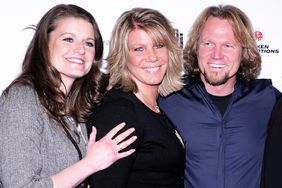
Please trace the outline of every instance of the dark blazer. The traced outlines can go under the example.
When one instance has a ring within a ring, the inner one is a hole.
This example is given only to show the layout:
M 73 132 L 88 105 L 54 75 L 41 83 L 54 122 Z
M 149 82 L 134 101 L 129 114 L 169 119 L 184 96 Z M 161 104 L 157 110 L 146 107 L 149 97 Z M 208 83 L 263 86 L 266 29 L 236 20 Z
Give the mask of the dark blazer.
M 134 134 L 137 135 L 137 140 L 128 148 L 136 148 L 135 153 L 125 158 L 118 161 L 108 168 L 91 176 L 90 181 L 91 187 L 100 188 L 123 188 L 128 187 L 133 188 L 183 188 L 184 184 L 183 178 L 185 158 L 183 146 L 175 134 L 174 127 L 164 114 L 155 113 L 146 106 L 131 92 L 124 92 L 118 89 L 114 88 L 107 93 L 107 94 L 99 107 L 94 112 L 88 124 L 90 128 L 93 124 L 97 129 L 97 139 L 101 138 L 111 129 L 119 123 L 123 122 L 127 123 L 125 129 L 132 127 L 136 128 Z
M 282 98 L 280 98 L 274 106 L 272 114 L 269 125 L 269 130 L 267 139 L 265 147 L 265 151 L 263 165 L 261 187 L 264 188 L 282 188 Z

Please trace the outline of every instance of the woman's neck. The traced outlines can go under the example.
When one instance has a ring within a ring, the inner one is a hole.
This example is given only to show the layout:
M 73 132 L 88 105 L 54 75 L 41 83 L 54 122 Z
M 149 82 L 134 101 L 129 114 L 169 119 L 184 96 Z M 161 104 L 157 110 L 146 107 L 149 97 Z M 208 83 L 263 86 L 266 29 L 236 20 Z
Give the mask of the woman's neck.
M 158 88 L 153 88 L 155 89 L 150 88 L 152 89 L 138 89 L 138 92 L 136 93 L 134 93 L 139 100 L 141 101 L 149 108 L 153 111 L 157 113 L 160 113 L 159 106 L 158 108 L 157 102 L 158 92 Z

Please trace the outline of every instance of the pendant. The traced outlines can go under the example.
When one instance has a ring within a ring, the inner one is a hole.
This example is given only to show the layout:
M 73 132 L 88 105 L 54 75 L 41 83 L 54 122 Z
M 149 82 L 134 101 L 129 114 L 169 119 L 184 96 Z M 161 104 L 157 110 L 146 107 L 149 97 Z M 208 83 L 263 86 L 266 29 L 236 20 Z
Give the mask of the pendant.
M 158 113 L 160 113 L 160 109 L 158 105 L 155 106 L 155 111 Z

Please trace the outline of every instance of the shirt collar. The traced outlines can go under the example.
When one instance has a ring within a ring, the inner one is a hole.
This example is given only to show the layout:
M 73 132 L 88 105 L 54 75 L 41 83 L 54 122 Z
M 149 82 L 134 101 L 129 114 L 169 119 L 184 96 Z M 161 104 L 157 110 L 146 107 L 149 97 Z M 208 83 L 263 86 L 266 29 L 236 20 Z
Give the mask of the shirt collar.
M 198 85 L 201 85 L 199 86 L 204 87 L 204 84 L 201 79 L 199 75 L 195 76 L 184 75 L 184 80 L 186 84 L 185 83 L 185 88 L 188 88 L 186 89 L 191 90 Z M 234 90 L 238 87 L 244 87 L 248 88 L 250 83 L 251 82 L 248 82 L 244 80 L 239 78 L 240 79 L 236 79 L 238 80 L 236 81 Z

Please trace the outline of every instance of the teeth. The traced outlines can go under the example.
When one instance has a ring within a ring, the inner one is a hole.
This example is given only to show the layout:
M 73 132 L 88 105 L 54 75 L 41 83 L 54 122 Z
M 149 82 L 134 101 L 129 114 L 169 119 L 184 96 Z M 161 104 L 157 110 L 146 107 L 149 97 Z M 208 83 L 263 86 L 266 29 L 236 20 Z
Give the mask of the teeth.
M 67 59 L 70 61 L 76 63 L 82 64 L 84 62 L 82 60 L 73 58 L 71 59 Z
M 144 70 L 152 72 L 154 72 L 160 69 L 160 67 L 147 67 L 149 68 L 144 68 Z
M 221 68 L 225 67 L 225 65 L 219 64 L 210 64 L 211 67 L 216 68 Z

